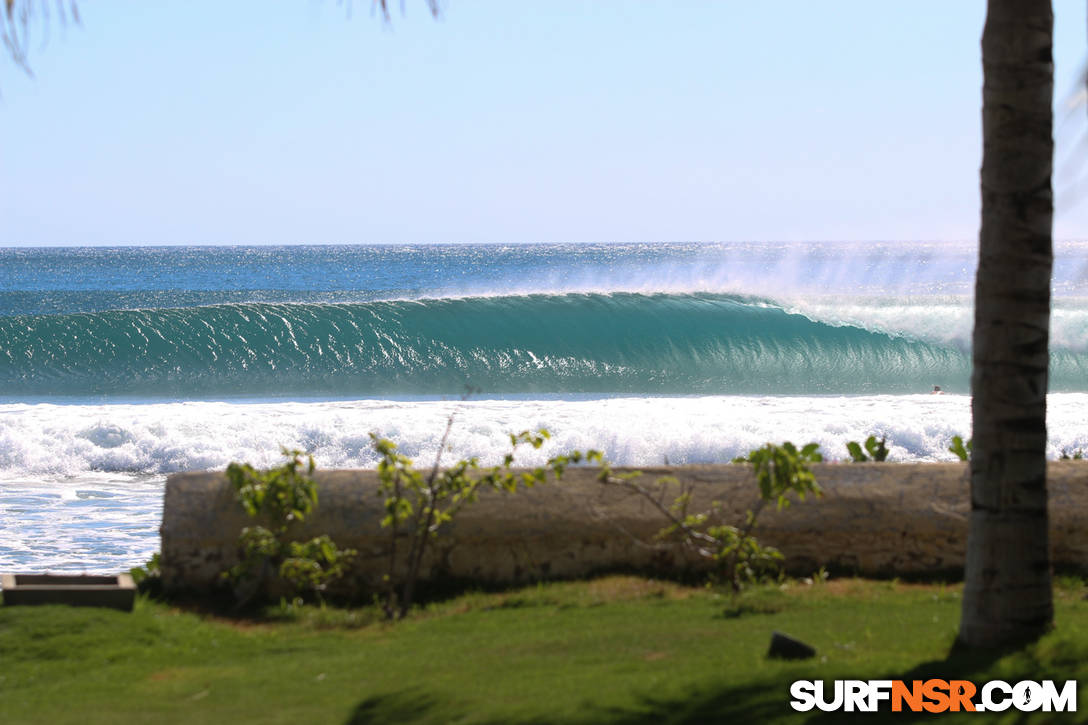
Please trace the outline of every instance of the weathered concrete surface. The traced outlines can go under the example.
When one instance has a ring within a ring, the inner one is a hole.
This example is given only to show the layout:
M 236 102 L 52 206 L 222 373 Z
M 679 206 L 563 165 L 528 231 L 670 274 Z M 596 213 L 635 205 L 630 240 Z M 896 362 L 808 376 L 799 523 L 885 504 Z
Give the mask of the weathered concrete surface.
M 4 606 L 62 604 L 74 606 L 88 606 L 112 608 L 131 612 L 135 600 L 136 586 L 131 576 L 127 574 L 111 576 L 2 574 L 0 578 L 0 586 L 3 590 Z
M 482 581 L 518 581 L 577 576 L 603 569 L 630 568 L 661 571 L 702 565 L 682 549 L 653 544 L 654 535 L 665 523 L 654 506 L 630 491 L 597 483 L 593 469 L 569 469 L 562 481 L 509 495 L 487 492 L 443 529 L 424 568 L 426 575 L 473 578 Z M 796 503 L 784 511 L 764 510 L 756 532 L 760 540 L 783 551 L 789 571 L 808 574 L 821 566 L 864 574 L 926 575 L 962 571 L 967 533 L 968 489 L 965 464 L 824 464 L 813 467 L 825 496 Z M 236 562 L 237 534 L 250 523 L 222 473 L 173 474 L 167 481 L 162 529 L 162 573 L 166 588 L 204 590 L 216 585 L 220 571 Z M 359 550 L 347 587 L 365 587 L 378 581 L 388 561 L 389 530 L 380 528 L 382 508 L 375 471 L 318 471 L 319 507 L 298 533 L 300 537 L 328 533 L 339 545 Z M 1052 551 L 1055 566 L 1088 572 L 1088 461 L 1052 462 L 1048 470 Z M 736 465 L 702 465 L 644 469 L 643 483 L 650 484 L 665 474 L 694 485 L 692 512 L 720 499 L 737 523 L 758 498 L 750 469 Z

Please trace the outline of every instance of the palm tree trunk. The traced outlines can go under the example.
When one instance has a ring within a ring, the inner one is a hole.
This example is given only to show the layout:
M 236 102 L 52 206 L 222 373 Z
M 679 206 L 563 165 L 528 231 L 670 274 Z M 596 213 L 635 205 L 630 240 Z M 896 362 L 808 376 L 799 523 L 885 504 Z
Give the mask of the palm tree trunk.
M 981 175 L 982 216 L 976 289 L 973 346 L 972 404 L 974 445 L 971 460 L 971 506 L 960 643 L 972 647 L 995 647 L 1034 639 L 1051 627 L 1053 612 L 1048 544 L 1046 473 L 1046 406 L 1052 251 L 1052 172 L 1053 15 L 1049 0 L 989 0 L 982 44 L 984 74 L 983 107 L 984 154 Z

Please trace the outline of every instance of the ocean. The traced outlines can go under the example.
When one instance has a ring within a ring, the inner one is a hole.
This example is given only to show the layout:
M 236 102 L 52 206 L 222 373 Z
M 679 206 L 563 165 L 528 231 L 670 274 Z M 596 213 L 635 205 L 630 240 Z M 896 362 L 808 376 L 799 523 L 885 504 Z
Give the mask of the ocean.
M 554 435 L 546 447 L 521 459 L 528 465 L 572 448 L 599 448 L 617 465 L 723 462 L 769 441 L 819 442 L 827 459 L 846 459 L 846 441 L 886 436 L 893 461 L 954 460 L 947 449 L 952 435 L 970 436 L 969 379 L 975 249 L 970 243 L 616 244 L 219 247 L 0 248 L 0 571 L 116 572 L 144 562 L 157 550 L 164 478 L 176 471 L 223 469 L 231 460 L 274 466 L 284 446 L 312 451 L 319 467 L 372 467 L 371 430 L 395 440 L 409 456 L 431 461 L 450 415 L 452 455 L 496 463 L 507 450 L 508 433 L 544 427 Z M 1064 243 L 1056 248 L 1048 455 L 1088 448 L 1088 243 Z

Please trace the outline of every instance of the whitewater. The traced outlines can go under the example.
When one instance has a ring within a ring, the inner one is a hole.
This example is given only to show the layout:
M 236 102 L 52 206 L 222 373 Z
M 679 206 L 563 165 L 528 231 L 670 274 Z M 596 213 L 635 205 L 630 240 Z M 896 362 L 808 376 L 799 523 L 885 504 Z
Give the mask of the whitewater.
M 164 477 L 176 471 L 221 469 L 234 460 L 274 466 L 283 446 L 311 451 L 320 467 L 372 467 L 370 431 L 394 439 L 408 455 L 430 462 L 451 415 L 450 455 L 499 462 L 511 432 L 546 427 L 554 436 L 546 447 L 523 458 L 527 465 L 572 448 L 600 448 L 617 465 L 722 462 L 768 441 L 818 442 L 829 459 L 846 458 L 845 442 L 886 436 L 893 461 L 952 460 L 947 448 L 952 435 L 970 436 L 969 385 L 974 248 L 967 244 L 598 244 L 0 249 L 0 570 L 111 572 L 143 562 L 157 549 Z M 1088 448 L 1088 244 L 1059 244 L 1055 268 L 1048 455 Z

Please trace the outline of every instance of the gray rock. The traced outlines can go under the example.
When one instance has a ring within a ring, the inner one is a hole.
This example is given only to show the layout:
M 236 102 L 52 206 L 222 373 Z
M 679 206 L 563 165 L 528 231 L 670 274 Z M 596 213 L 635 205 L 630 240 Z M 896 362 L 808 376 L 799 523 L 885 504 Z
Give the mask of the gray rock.
M 767 654 L 768 658 L 787 659 L 808 659 L 816 656 L 816 649 L 805 643 L 781 632 L 773 631 L 769 649 Z

